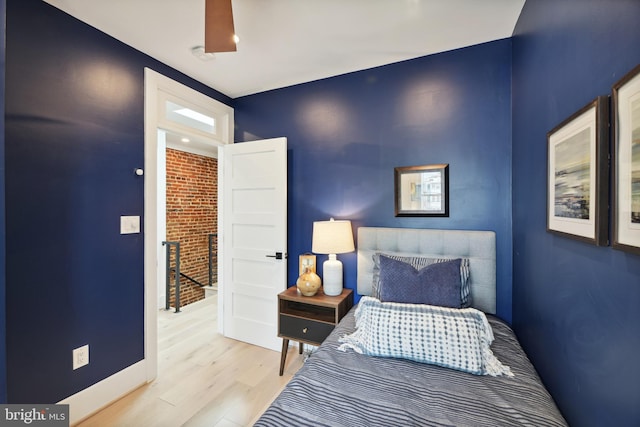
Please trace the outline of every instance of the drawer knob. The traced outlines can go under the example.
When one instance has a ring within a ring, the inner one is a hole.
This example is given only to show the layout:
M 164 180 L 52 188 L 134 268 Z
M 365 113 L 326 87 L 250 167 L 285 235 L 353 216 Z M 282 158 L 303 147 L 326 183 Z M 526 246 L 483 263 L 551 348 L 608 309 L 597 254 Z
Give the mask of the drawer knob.
M 308 328 L 305 327 L 305 329 L 304 327 L 302 331 L 305 335 L 308 331 Z

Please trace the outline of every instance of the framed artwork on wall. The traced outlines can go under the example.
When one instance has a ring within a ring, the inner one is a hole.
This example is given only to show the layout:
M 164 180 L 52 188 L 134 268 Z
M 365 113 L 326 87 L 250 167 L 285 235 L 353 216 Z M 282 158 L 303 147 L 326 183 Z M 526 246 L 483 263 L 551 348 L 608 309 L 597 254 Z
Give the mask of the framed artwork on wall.
M 613 135 L 612 162 L 614 170 L 613 177 L 613 195 L 612 199 L 613 225 L 613 232 L 612 247 L 640 255 L 640 64 L 614 84 L 612 93 L 613 103 Z
M 429 165 L 404 167 L 396 167 L 394 171 L 395 175 L 395 216 L 426 216 L 449 217 L 449 179 L 448 164 L 433 164 Z
M 608 163 L 609 143 L 609 100 L 607 96 L 600 96 L 580 109 L 553 129 L 547 134 L 548 152 L 547 231 L 564 236 L 601 246 L 608 245 L 608 207 L 609 167 Z
M 316 256 L 310 253 L 306 253 L 299 256 L 299 275 L 302 275 L 308 268 L 310 272 L 316 273 Z

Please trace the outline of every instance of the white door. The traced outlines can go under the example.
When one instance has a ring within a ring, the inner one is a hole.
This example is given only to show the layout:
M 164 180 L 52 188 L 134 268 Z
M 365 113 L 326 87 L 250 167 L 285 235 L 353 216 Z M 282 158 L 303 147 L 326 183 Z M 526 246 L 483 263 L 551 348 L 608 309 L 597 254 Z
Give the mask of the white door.
M 222 250 L 222 264 L 218 283 L 223 335 L 228 337 L 275 350 L 281 350 L 281 341 L 277 337 L 277 294 L 287 288 L 287 143 L 286 138 L 271 139 L 228 145 L 221 148 L 219 155 L 219 163 L 221 180 L 220 197 L 220 216 L 219 244 Z

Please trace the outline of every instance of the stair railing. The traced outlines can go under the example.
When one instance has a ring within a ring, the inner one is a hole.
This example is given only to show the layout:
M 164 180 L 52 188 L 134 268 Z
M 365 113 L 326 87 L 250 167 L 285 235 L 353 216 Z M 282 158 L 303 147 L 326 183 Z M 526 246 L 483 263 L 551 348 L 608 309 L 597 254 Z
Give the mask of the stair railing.
M 214 247 L 214 237 L 217 240 L 218 233 L 213 233 L 208 235 L 208 286 L 213 286 L 213 269 L 214 261 L 213 263 Z M 217 250 L 215 251 L 216 257 L 216 264 L 217 262 Z
M 180 270 L 180 242 L 163 241 L 161 245 L 166 246 L 166 296 L 165 309 L 170 310 L 170 289 L 171 271 L 175 270 L 175 311 L 176 313 L 180 312 L 180 279 L 181 275 Z M 173 269 L 170 267 L 171 251 L 171 246 L 175 246 L 175 253 L 176 267 Z
M 165 309 L 170 310 L 170 299 L 171 273 L 174 272 L 175 282 L 175 313 L 180 312 L 180 278 L 182 277 L 201 287 L 205 287 L 205 285 L 180 271 L 180 242 L 172 241 L 163 241 L 161 245 L 166 246 L 166 285 L 165 289 L 166 293 Z M 208 286 L 212 286 L 213 282 L 214 252 L 217 256 L 217 251 L 214 250 L 214 239 L 217 238 L 217 233 L 212 233 L 208 235 Z M 175 247 L 175 267 L 171 267 L 170 263 L 171 259 L 171 247 Z

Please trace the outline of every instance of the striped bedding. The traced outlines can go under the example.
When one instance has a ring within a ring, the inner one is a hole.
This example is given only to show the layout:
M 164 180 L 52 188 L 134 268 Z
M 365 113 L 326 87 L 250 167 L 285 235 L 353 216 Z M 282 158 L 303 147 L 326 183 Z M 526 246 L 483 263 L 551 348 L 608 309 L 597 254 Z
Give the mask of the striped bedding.
M 496 317 L 487 315 L 495 336 L 491 349 L 501 362 L 510 367 L 515 377 L 479 376 L 441 367 L 399 359 L 373 357 L 351 352 L 338 351 L 339 338 L 355 330 L 354 309 L 349 312 L 323 344 L 308 360 L 254 426 L 493 426 L 563 426 L 567 425 L 522 349 L 511 329 Z

